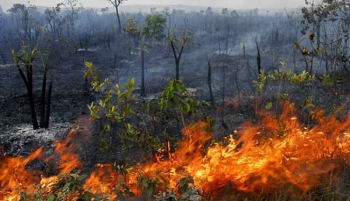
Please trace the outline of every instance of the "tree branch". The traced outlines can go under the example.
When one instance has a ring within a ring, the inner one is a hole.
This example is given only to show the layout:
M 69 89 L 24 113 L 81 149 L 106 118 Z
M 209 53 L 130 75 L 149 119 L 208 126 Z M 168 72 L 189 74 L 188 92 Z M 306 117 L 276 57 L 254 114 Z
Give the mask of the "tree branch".
M 17 64 L 17 68 L 20 74 L 20 75 L 26 86 L 27 88 L 28 86 L 28 82 L 20 66 L 18 65 Z
M 171 40 L 170 42 L 173 53 L 175 59 L 178 60 L 178 58 L 176 53 L 175 44 L 174 46 L 174 41 Z

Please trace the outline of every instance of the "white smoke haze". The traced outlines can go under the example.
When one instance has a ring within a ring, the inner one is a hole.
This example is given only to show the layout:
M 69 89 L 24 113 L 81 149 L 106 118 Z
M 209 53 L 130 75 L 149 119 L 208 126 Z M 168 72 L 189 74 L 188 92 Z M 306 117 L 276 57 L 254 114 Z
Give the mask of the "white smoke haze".
M 305 6 L 305 0 L 218 0 L 214 1 L 210 0 L 129 0 L 123 4 L 126 5 L 184 5 L 212 7 L 218 7 L 236 9 L 252 9 L 254 8 L 265 9 L 272 8 L 270 9 L 283 8 L 296 8 L 300 7 Z M 108 7 L 112 5 L 106 0 L 78 0 L 85 7 L 95 7 L 97 8 Z M 30 3 L 39 6 L 47 6 L 52 7 L 65 0 L 31 0 Z M 4 10 L 8 9 L 15 3 L 27 4 L 29 0 L 0 0 L 0 4 Z M 321 0 L 314 0 L 317 2 Z

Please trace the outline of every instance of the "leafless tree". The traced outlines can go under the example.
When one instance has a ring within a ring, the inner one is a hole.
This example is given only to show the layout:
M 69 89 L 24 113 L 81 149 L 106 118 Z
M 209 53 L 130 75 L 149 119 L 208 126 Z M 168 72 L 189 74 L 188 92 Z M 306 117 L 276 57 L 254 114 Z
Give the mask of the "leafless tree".
M 83 9 L 82 5 L 81 4 L 80 5 L 78 0 L 65 0 L 65 2 L 64 4 L 69 13 L 67 16 L 66 16 L 69 22 L 68 33 L 69 37 L 72 37 L 73 33 L 74 35 L 75 25 L 75 21 L 77 20 L 79 12 Z
M 63 4 L 62 3 L 58 3 L 56 7 L 54 7 L 51 9 L 46 9 L 45 12 L 45 19 L 49 25 L 51 31 L 54 38 L 58 38 L 59 37 L 59 33 L 58 28 L 59 30 L 58 24 L 60 23 L 59 21 L 61 20 L 59 15 L 61 8 L 59 7 Z
M 117 18 L 118 22 L 118 32 L 121 33 L 122 29 L 122 28 L 119 12 L 119 6 L 124 2 L 128 0 L 106 0 L 109 2 L 115 7 L 116 11 Z

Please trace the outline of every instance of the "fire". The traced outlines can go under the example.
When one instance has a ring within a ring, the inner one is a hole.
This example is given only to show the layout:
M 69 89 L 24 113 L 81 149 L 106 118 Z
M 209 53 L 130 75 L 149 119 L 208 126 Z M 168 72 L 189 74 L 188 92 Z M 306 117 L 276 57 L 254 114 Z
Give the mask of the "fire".
M 28 194 L 35 193 L 38 189 L 42 188 L 48 193 L 58 180 L 58 176 L 46 177 L 43 176 L 43 172 L 36 170 L 28 170 L 27 165 L 31 162 L 35 160 L 44 159 L 43 149 L 42 147 L 37 150 L 25 158 L 21 157 L 13 157 L 1 156 L 0 161 L 0 200 L 13 200 L 15 201 L 20 200 L 20 193 L 24 192 Z M 65 141 L 58 141 L 54 143 L 55 148 L 55 152 L 60 159 L 58 163 L 58 167 L 57 170 L 59 170 L 61 174 L 67 174 L 71 172 L 75 169 L 80 166 L 79 157 L 73 153 L 74 146 L 68 144 L 76 133 L 72 131 L 68 136 Z M 49 162 L 53 160 L 56 155 L 46 158 L 45 162 Z
M 304 128 L 294 114 L 294 108 L 286 102 L 283 114 L 276 118 L 268 114 L 261 114 L 262 119 L 257 126 L 250 123 L 244 125 L 245 129 L 239 132 L 238 140 L 230 136 L 225 144 L 217 143 L 207 148 L 204 147 L 212 137 L 205 132 L 206 124 L 199 123 L 185 129 L 184 134 L 186 139 L 181 142 L 178 150 L 173 153 L 173 158 L 162 162 L 143 165 L 144 172 L 148 173 L 155 172 L 162 174 L 169 180 L 173 189 L 178 183 L 180 178 L 190 175 L 194 178 L 195 184 L 206 192 L 216 192 L 230 183 L 237 190 L 250 193 L 262 191 L 274 191 L 286 185 L 292 191 L 298 190 L 304 193 L 321 183 L 323 177 L 343 163 L 349 163 L 350 141 L 350 118 L 342 121 L 334 117 L 323 118 L 323 112 L 315 112 L 314 118 L 319 124 L 310 129 Z
M 350 142 L 350 118 L 344 119 L 333 117 L 325 117 L 324 113 L 320 111 L 314 113 L 313 118 L 317 124 L 308 129 L 301 124 L 290 104 L 286 103 L 282 114 L 277 117 L 267 113 L 260 113 L 261 119 L 258 124 L 246 123 L 241 130 L 236 132 L 236 137 L 230 136 L 222 143 L 210 143 L 212 136 L 207 131 L 207 124 L 202 122 L 189 126 L 183 130 L 184 139 L 180 142 L 177 149 L 171 154 L 169 159 L 136 165 L 129 170 L 124 172 L 109 164 L 99 164 L 86 180 L 83 186 L 83 190 L 92 194 L 102 195 L 106 198 L 114 199 L 118 196 L 117 189 L 126 192 L 126 185 L 136 196 L 141 194 L 139 182 L 141 178 L 159 178 L 160 183 L 163 183 L 162 190 L 169 188 L 176 191 L 180 188 L 179 183 L 183 178 L 192 177 L 196 188 L 213 195 L 219 192 L 228 185 L 238 191 L 249 193 L 273 192 L 282 188 L 292 193 L 305 192 L 320 185 L 331 171 L 335 174 L 341 169 L 341 164 L 349 164 Z M 19 192 L 33 193 L 33 186 L 38 184 L 45 189 L 47 194 L 51 193 L 52 187 L 59 181 L 58 176 L 44 177 L 42 172 L 27 169 L 27 165 L 34 160 L 43 158 L 43 151 L 41 147 L 26 158 L 18 157 L 8 157 L 2 156 L 0 160 L 0 200 L 19 200 Z M 73 131 L 65 141 L 55 143 L 55 152 L 59 157 L 57 168 L 61 174 L 69 174 L 81 166 L 78 155 L 74 154 L 74 147 L 70 142 L 74 135 Z M 56 160 L 55 155 L 44 160 L 47 162 Z
M 107 194 L 111 192 L 111 190 L 116 189 L 120 186 L 118 181 L 123 180 L 123 176 L 117 173 L 117 171 L 109 164 L 105 164 L 107 165 L 97 165 L 97 169 L 93 172 L 87 180 L 85 184 L 85 188 L 90 192 L 96 194 Z
M 149 177 L 160 175 L 168 180 L 170 189 L 176 189 L 181 178 L 191 175 L 197 187 L 213 194 L 230 183 L 236 190 L 252 193 L 261 191 L 272 192 L 284 186 L 289 187 L 291 191 L 296 189 L 302 192 L 306 192 L 322 182 L 322 178 L 331 171 L 336 169 L 340 163 L 346 162 L 350 159 L 347 155 L 350 150 L 349 120 L 343 121 L 338 120 L 334 117 L 322 118 L 323 113 L 319 112 L 314 115 L 320 124 L 310 129 L 303 128 L 290 105 L 286 104 L 284 112 L 278 119 L 266 114 L 262 114 L 262 119 L 258 126 L 247 122 L 244 130 L 240 131 L 238 139 L 234 139 L 231 135 L 227 140 L 226 144 L 217 143 L 206 148 L 211 137 L 206 131 L 206 123 L 198 123 L 188 127 L 183 132 L 185 138 L 169 160 L 153 163 L 139 165 L 135 170 Z M 104 172 L 109 172 L 112 170 L 97 170 Z
M 0 172 L 1 170 L 0 179 L 0 194 L 0 200 L 19 200 L 19 195 L 15 192 L 28 191 L 32 191 L 27 187 L 30 185 L 39 182 L 39 180 L 35 172 L 36 171 L 31 171 L 26 169 L 26 165 L 30 162 L 43 156 L 43 149 L 41 148 L 34 152 L 28 157 L 24 159 L 21 157 L 6 157 L 2 156 L 0 159 Z
M 77 154 L 74 154 L 74 150 L 75 146 L 72 144 L 70 144 L 71 141 L 76 134 L 74 131 L 73 131 L 68 134 L 66 141 L 59 141 L 54 143 L 55 149 L 55 153 L 59 155 L 60 157 L 59 163 L 57 169 L 61 171 L 59 172 L 62 174 L 67 174 L 71 172 L 78 167 L 82 165 Z M 51 157 L 46 160 L 47 162 L 54 159 Z

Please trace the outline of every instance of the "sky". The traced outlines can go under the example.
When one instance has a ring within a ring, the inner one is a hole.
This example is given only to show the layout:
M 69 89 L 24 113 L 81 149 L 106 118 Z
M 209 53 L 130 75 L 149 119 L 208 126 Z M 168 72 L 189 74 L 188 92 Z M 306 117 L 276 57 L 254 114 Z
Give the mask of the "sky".
M 239 9 L 260 8 L 260 9 L 269 8 L 295 8 L 305 6 L 305 0 L 129 0 L 124 3 L 126 5 L 142 4 L 140 5 L 177 5 L 181 4 L 186 5 L 192 5 L 203 6 L 208 7 L 209 6 L 213 7 Z M 85 7 L 95 7 L 99 8 L 112 6 L 107 0 L 78 0 Z M 30 3 L 39 6 L 48 6 L 52 7 L 65 0 L 30 0 Z M 14 3 L 18 3 L 27 4 L 29 0 L 0 0 L 0 5 L 3 7 L 3 11 L 9 9 Z

